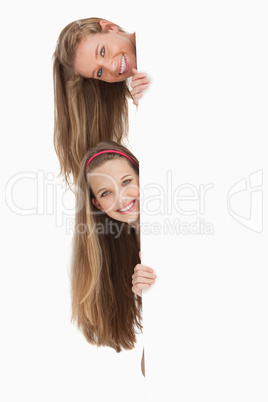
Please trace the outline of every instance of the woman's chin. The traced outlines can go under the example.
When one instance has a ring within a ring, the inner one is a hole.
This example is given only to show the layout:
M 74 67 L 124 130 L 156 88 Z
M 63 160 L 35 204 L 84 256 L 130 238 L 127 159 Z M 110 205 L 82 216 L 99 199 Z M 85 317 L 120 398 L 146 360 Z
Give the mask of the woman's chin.
M 129 225 L 130 225 L 135 228 L 137 228 L 137 227 L 139 224 L 139 218 L 136 217 L 138 216 L 132 217 L 134 216 L 130 217 L 128 221 L 127 221 Z

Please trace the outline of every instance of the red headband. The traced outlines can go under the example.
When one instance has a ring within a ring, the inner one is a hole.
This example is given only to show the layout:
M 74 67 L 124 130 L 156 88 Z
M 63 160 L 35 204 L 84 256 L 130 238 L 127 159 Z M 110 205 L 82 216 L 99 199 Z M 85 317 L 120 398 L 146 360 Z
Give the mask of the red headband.
M 137 166 L 135 162 L 127 155 L 119 151 L 113 150 L 104 150 L 106 151 L 102 151 L 97 153 L 90 158 L 87 163 L 86 166 L 87 167 L 92 160 L 97 156 L 101 154 L 108 153 L 114 153 L 122 155 L 129 159 L 135 166 Z

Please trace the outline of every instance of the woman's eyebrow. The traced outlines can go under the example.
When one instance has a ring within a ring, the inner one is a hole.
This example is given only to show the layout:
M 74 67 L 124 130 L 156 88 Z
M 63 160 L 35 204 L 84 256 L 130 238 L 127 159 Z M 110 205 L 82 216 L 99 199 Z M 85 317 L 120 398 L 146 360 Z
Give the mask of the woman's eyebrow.
M 106 190 L 106 188 L 102 188 L 98 190 L 97 193 L 97 194 L 102 191 L 105 190 Z
M 107 188 L 102 188 L 98 190 L 96 194 L 96 195 L 100 192 L 104 190 L 107 190 Z M 130 176 L 131 176 L 131 174 L 127 174 L 125 175 L 120 179 L 122 180 L 127 177 Z
M 98 54 L 99 44 L 98 44 L 95 51 L 95 57 L 97 60 Z M 92 78 L 94 78 L 95 73 L 95 69 L 92 74 Z

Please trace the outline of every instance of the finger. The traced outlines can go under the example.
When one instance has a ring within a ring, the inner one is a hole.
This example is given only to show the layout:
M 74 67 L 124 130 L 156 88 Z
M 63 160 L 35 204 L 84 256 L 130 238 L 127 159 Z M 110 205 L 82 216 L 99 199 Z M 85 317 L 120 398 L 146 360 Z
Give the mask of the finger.
M 138 106 L 139 102 L 139 98 L 135 97 L 133 99 L 133 104 L 136 106 Z
M 130 91 L 132 95 L 136 95 L 135 94 L 140 92 L 149 87 L 150 83 L 146 83 L 146 82 L 141 84 L 134 86 L 133 85 L 131 90 L 132 91 Z
M 145 271 L 153 273 L 154 271 L 153 269 L 142 264 L 137 264 L 134 269 L 134 273 L 140 270 L 143 271 Z
M 155 283 L 156 281 L 155 279 L 143 278 L 139 278 L 141 277 L 132 279 L 132 284 L 133 286 L 140 285 L 145 285 L 143 284 L 151 285 Z
M 143 289 L 150 288 L 151 286 L 151 284 L 136 284 L 138 285 L 134 285 L 132 288 L 132 290 L 135 294 L 136 293 Z
M 137 84 L 138 81 L 144 81 L 149 82 L 151 81 L 150 77 L 148 77 L 146 73 L 139 73 L 135 74 L 135 75 L 131 77 L 131 81 L 130 84 L 133 85 Z
M 146 75 L 140 74 L 136 74 L 136 75 L 132 77 L 130 84 L 132 87 L 135 86 L 139 85 L 140 84 L 147 83 L 151 82 L 151 79 Z
M 132 276 L 132 278 L 150 278 L 148 279 L 156 278 L 157 276 L 156 274 L 149 271 L 143 270 L 139 270 L 135 272 L 134 272 Z
M 155 283 L 155 279 L 143 278 L 137 277 L 139 278 L 135 278 L 132 280 L 132 284 L 133 286 L 146 285 L 151 285 Z
M 136 294 L 141 297 L 142 297 L 142 290 L 141 289 L 137 289 L 137 288 L 133 286 L 132 288 L 132 292 Z
M 133 72 L 132 80 L 134 77 L 134 80 L 136 76 L 141 77 L 146 77 L 147 75 L 147 73 L 143 72 L 138 72 L 137 69 L 132 69 L 132 74 Z
M 140 284 L 133 286 L 134 291 L 137 292 L 143 289 L 149 288 L 152 286 L 149 284 Z
M 138 94 L 134 96 L 134 101 L 138 104 L 139 99 L 141 99 L 143 95 L 142 93 Z
M 138 94 L 134 96 L 133 103 L 136 105 L 138 105 L 139 98 L 140 99 L 143 95 L 142 91 L 141 93 Z
M 133 104 L 136 106 L 138 106 L 138 102 L 139 104 L 138 100 L 133 99 Z
M 131 91 L 132 98 L 133 97 L 139 96 L 138 97 L 137 99 L 143 95 L 140 95 L 144 93 L 142 92 L 148 88 L 148 84 L 147 86 L 144 86 L 137 88 L 136 89 Z
M 133 275 L 137 273 L 139 274 L 140 272 L 147 273 L 151 275 L 155 275 L 154 270 L 152 268 L 145 266 L 141 264 L 137 264 L 134 269 L 134 271 Z
M 134 285 L 139 283 L 143 283 L 151 284 L 155 283 L 157 277 L 156 275 L 154 276 L 144 275 L 146 276 L 140 275 L 133 275 L 132 278 L 132 284 Z
M 132 80 L 130 84 L 130 85 L 133 89 L 138 86 L 148 84 L 150 83 L 150 78 L 142 78 L 140 79 Z
M 136 294 L 141 297 L 142 297 L 142 290 L 137 291 L 132 288 L 132 292 L 135 294 Z
M 145 77 L 147 76 L 147 73 L 145 72 L 137 72 L 137 69 L 136 72 L 131 78 L 133 80 L 134 78 L 134 80 L 138 78 Z

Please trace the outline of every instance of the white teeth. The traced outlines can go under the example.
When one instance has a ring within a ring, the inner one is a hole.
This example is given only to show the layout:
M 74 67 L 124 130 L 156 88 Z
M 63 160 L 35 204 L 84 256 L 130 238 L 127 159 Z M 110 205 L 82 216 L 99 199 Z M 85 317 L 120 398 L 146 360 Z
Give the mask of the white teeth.
M 123 74 L 125 72 L 126 68 L 126 62 L 125 57 L 126 56 L 122 55 L 122 61 L 121 65 L 120 74 Z
M 123 212 L 128 211 L 131 207 L 132 209 L 133 204 L 134 206 L 134 200 L 132 203 L 125 208 L 123 209 L 118 209 L 119 212 Z

